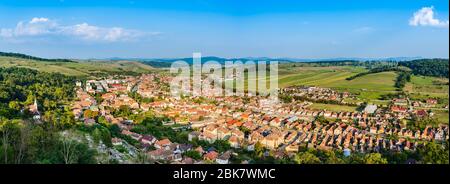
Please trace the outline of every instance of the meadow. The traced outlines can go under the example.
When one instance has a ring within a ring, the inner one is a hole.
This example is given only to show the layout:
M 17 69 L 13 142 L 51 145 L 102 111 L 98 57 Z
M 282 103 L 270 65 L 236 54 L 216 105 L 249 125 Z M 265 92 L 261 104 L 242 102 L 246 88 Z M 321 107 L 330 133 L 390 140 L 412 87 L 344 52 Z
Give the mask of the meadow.
M 383 95 L 387 94 L 398 93 L 397 88 L 394 86 L 397 75 L 395 72 L 385 72 L 370 74 L 350 80 L 345 79 L 349 77 L 368 70 L 362 67 L 346 66 L 318 67 L 291 67 L 281 66 L 279 70 L 279 86 L 283 87 L 299 85 L 310 86 L 316 86 L 328 88 L 332 88 L 339 91 L 348 91 L 357 94 L 359 99 L 369 101 L 376 104 L 386 104 L 386 102 L 378 99 Z
M 150 71 L 156 71 L 153 67 L 137 62 L 131 61 L 87 61 L 65 62 L 53 62 L 39 61 L 20 58 L 8 57 L 0 57 L 0 67 L 21 67 L 33 69 L 45 72 L 56 72 L 71 76 L 89 76 L 101 73 L 121 73 L 125 72 L 146 73 Z
M 314 103 L 313 104 L 309 106 L 309 108 L 317 110 L 326 110 L 336 112 L 344 111 L 345 112 L 354 112 L 358 109 L 356 108 L 358 107 L 354 106 L 338 105 L 332 104 Z
M 419 76 L 413 75 L 411 78 L 411 82 L 407 83 L 405 86 L 404 91 L 409 93 L 412 98 L 420 100 L 424 100 L 428 98 L 442 98 L 447 100 L 448 102 L 449 88 L 448 84 L 449 80 L 446 78 L 431 77 L 425 76 Z

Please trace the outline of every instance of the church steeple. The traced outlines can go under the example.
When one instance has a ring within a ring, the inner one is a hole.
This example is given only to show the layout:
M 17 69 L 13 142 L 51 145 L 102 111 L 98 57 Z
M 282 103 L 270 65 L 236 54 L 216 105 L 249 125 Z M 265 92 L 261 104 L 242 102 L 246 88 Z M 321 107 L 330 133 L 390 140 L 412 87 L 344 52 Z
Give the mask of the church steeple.
M 35 114 L 39 114 L 38 106 L 37 101 L 37 100 L 35 97 L 33 105 L 30 106 L 30 111 Z
M 40 120 L 41 116 L 40 118 L 40 113 L 38 109 L 37 99 L 35 97 L 34 102 L 34 104 L 32 105 L 30 105 L 30 112 L 32 112 L 34 116 L 33 117 L 34 120 Z

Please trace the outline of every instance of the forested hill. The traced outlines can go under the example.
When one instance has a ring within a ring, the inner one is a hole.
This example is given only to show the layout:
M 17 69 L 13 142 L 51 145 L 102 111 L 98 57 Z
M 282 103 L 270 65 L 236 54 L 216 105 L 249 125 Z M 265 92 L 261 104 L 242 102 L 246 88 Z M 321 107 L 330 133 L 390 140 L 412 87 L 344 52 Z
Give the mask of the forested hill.
M 79 124 L 76 124 L 74 116 L 68 105 L 72 101 L 75 96 L 75 78 L 56 73 L 51 73 L 41 72 L 26 68 L 19 68 L 15 67 L 5 68 L 0 67 L 0 138 L 0 164 L 93 164 L 97 163 L 97 154 L 96 150 L 92 149 L 79 137 L 75 138 L 75 127 Z M 41 116 L 39 121 L 32 120 L 33 114 L 29 112 L 29 107 L 36 99 L 38 107 Z
M 413 60 L 411 61 L 399 62 L 400 67 L 401 66 L 405 66 L 411 69 L 414 74 L 419 75 L 443 77 L 449 78 L 449 60 L 447 59 L 421 59 L 417 60 Z
M 35 99 L 37 100 L 43 112 L 52 111 L 57 110 L 59 106 L 71 100 L 74 96 L 75 78 L 56 73 L 39 72 L 31 69 L 14 67 L 10 68 L 0 68 L 0 120 L 2 117 L 9 119 L 20 118 L 20 110 L 25 108 L 28 105 L 32 104 Z
M 24 54 L 18 53 L 0 52 L 0 56 L 11 57 L 26 59 L 34 60 L 38 61 L 55 62 L 74 62 L 74 61 L 67 59 L 49 59 L 37 57 Z

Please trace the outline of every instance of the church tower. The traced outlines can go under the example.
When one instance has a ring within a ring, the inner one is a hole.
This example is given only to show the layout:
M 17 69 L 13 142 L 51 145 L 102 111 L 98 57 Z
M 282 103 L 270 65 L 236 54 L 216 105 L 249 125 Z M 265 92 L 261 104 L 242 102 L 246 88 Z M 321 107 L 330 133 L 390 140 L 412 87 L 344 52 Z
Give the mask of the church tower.
M 31 112 L 34 114 L 39 114 L 38 106 L 36 98 L 35 99 L 33 105 L 31 105 L 29 109 L 30 109 L 30 113 Z

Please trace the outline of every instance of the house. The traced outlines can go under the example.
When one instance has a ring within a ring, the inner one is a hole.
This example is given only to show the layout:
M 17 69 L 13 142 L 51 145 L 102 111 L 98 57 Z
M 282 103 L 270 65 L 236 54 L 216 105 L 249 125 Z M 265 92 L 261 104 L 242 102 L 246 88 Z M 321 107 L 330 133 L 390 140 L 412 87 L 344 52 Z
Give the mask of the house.
M 221 164 L 228 164 L 229 162 L 229 160 L 231 156 L 231 152 L 228 151 L 224 153 L 215 159 L 216 163 Z
M 172 144 L 170 140 L 168 139 L 164 139 L 156 141 L 156 144 L 155 142 L 154 147 L 158 149 L 170 146 Z
M 97 122 L 93 119 L 88 118 L 84 120 L 84 123 L 87 125 L 92 125 L 96 123 Z
M 173 152 L 169 150 L 161 149 L 156 149 L 158 150 L 154 150 L 149 152 L 148 153 L 149 158 L 156 160 L 164 160 L 168 159 L 172 154 L 173 156 Z
M 436 105 L 438 101 L 435 99 L 427 99 L 426 102 L 428 105 L 432 106 Z
M 281 121 L 278 117 L 273 119 L 269 122 L 270 127 L 271 126 L 279 127 L 281 125 Z
M 212 134 L 208 132 L 204 132 L 199 135 L 199 140 L 204 140 L 210 143 L 214 143 L 216 141 L 217 137 L 217 136 Z
M 144 135 L 141 139 L 141 143 L 146 144 L 152 145 L 157 141 L 156 137 L 155 137 L 151 135 Z
M 393 105 L 392 107 L 391 105 L 391 111 L 396 112 L 403 112 L 403 113 L 407 111 L 407 108 L 402 106 Z
M 407 106 L 408 104 L 407 105 L 407 100 L 403 98 L 394 98 L 392 101 L 394 105 L 399 106 Z
M 377 132 L 377 128 L 375 127 L 370 127 L 370 133 L 372 134 L 376 134 Z
M 115 137 L 111 139 L 112 144 L 115 146 L 123 145 L 122 144 L 122 139 L 118 138 L 115 138 Z
M 194 150 L 197 151 L 199 153 L 201 154 L 199 155 L 203 155 L 204 151 L 205 152 L 201 146 L 199 146 Z
M 415 112 L 416 116 L 421 117 L 426 117 L 428 114 L 426 110 L 421 109 L 419 110 L 418 110 Z
M 239 142 L 239 141 L 238 137 L 233 135 L 234 136 L 232 136 L 228 139 L 228 143 L 229 143 L 231 147 L 235 148 L 239 148 L 240 147 Z
M 74 108 L 72 111 L 76 120 L 77 120 L 81 117 L 82 113 L 83 112 L 81 108 Z
M 194 147 L 190 144 L 181 144 L 177 145 L 176 151 L 180 152 L 181 153 L 182 153 L 192 150 L 192 147 Z
M 184 157 L 182 161 L 182 164 L 193 164 L 194 162 L 194 160 L 192 158 L 188 157 Z
M 217 156 L 218 158 L 218 153 L 215 151 L 211 151 L 209 152 L 204 155 L 203 154 L 203 159 L 205 160 L 209 160 L 213 161 L 216 160 Z
M 168 155 L 167 159 L 174 162 L 181 162 L 182 160 L 182 154 L 180 153 L 175 153 L 177 154 L 172 154 Z
M 241 131 L 237 129 L 233 129 L 231 132 L 232 137 L 233 136 L 235 136 L 238 138 L 236 139 L 243 140 L 245 135 L 242 131 Z

